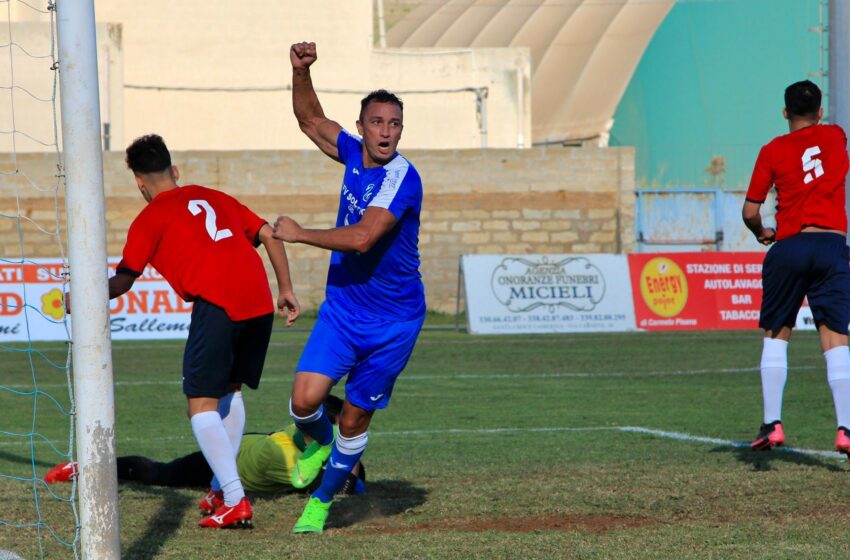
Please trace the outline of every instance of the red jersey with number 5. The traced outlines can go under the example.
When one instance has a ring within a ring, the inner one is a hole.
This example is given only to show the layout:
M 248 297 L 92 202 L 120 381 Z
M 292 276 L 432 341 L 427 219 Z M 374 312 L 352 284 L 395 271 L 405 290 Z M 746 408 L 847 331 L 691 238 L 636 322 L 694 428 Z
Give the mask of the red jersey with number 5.
M 813 125 L 775 138 L 762 148 L 757 159 L 746 198 L 750 202 L 763 204 L 771 187 L 775 186 L 777 203 L 776 216 L 777 228 L 776 241 L 793 235 L 810 226 L 847 232 L 847 217 L 845 207 L 845 179 L 848 169 L 847 139 L 844 130 L 838 125 Z
M 118 271 L 140 276 L 148 262 L 165 278 L 180 297 L 187 301 L 201 299 L 223 308 L 231 320 L 240 321 L 274 312 L 274 306 L 264 265 L 255 248 L 259 231 L 266 222 L 229 195 L 197 185 L 188 185 L 160 193 L 143 209 L 130 226 Z

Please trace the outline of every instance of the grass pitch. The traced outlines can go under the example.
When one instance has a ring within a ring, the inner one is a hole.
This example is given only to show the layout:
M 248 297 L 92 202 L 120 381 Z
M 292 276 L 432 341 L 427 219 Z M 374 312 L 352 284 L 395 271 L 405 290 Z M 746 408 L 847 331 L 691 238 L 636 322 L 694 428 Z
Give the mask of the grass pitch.
M 722 332 L 538 335 L 489 337 L 430 330 L 423 333 L 410 363 L 398 382 L 390 407 L 375 416 L 364 461 L 369 471 L 369 495 L 337 500 L 324 535 L 293 535 L 289 532 L 307 500 L 303 495 L 254 496 L 254 531 L 201 531 L 196 503 L 203 491 L 121 485 L 120 504 L 122 555 L 129 559 L 170 558 L 574 558 L 587 559 L 638 558 L 798 559 L 850 557 L 847 531 L 850 463 L 831 453 L 836 420 L 815 333 L 797 333 L 790 347 L 784 418 L 788 445 L 803 451 L 756 453 L 735 444 L 752 440 L 762 419 L 758 366 L 761 344 L 758 332 Z M 181 343 L 174 342 L 115 342 L 114 353 L 117 446 L 119 454 L 145 454 L 164 461 L 196 449 L 180 388 Z M 287 404 L 295 364 L 308 334 L 303 330 L 275 332 L 260 390 L 245 393 L 249 431 L 271 431 L 288 423 Z M 72 551 L 60 545 L 42 528 L 41 546 L 35 529 L 11 526 L 36 521 L 33 483 L 1 477 L 0 547 L 26 558 L 70 558 Z M 67 422 L 46 399 L 0 393 L 0 430 L 16 433 L 31 430 L 33 405 L 38 406 L 37 430 L 67 445 Z M 0 433 L 0 473 L 25 478 L 40 475 L 61 459 L 44 443 L 31 447 Z M 38 494 L 40 516 L 60 537 L 70 538 L 74 521 L 67 508 L 41 489 Z M 21 388 L 33 384 L 27 354 L 3 354 L 3 385 Z M 35 357 L 37 381 L 62 404 L 62 378 Z M 47 357 L 61 359 L 63 348 L 54 344 L 41 348 Z M 67 497 L 70 485 L 51 488 Z

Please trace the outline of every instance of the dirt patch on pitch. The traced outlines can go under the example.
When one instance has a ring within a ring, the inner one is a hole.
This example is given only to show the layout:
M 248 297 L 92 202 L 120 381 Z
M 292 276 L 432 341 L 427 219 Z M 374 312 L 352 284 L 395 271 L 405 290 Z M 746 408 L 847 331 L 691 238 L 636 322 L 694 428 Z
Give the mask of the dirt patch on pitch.
M 407 527 L 380 528 L 373 531 L 385 534 L 446 531 L 475 532 L 485 532 L 489 531 L 523 533 L 542 531 L 580 532 L 603 533 L 614 530 L 639 528 L 658 524 L 657 520 L 634 517 L 594 515 L 563 515 L 559 516 L 544 516 L 515 518 L 447 520 L 435 521 L 426 521 Z

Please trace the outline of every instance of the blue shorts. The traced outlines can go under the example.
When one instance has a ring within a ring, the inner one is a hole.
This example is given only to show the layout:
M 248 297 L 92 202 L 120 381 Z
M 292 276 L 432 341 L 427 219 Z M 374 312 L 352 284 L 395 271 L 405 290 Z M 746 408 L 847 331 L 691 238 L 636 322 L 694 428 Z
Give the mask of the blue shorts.
M 348 375 L 345 392 L 347 401 L 364 410 L 384 409 L 388 404 L 396 379 L 408 362 L 424 320 L 424 316 L 408 321 L 392 321 L 374 316 L 348 312 L 340 306 L 326 301 L 320 308 L 317 322 L 314 327 L 297 366 L 297 372 L 311 372 L 326 375 L 336 383 L 344 376 Z
M 258 387 L 271 334 L 274 317 L 273 313 L 242 321 L 232 321 L 223 309 L 203 300 L 196 300 L 193 307 L 189 333 L 184 353 L 183 368 L 183 390 L 187 397 L 202 397 L 221 398 L 227 394 L 231 384 L 245 384 L 254 389 Z
M 850 322 L 850 256 L 845 237 L 837 233 L 803 232 L 779 241 L 770 248 L 764 261 L 762 273 L 763 295 L 759 324 L 761 328 L 775 333 L 783 326 L 793 328 L 804 297 L 808 297 L 808 301 L 816 325 L 824 324 L 832 331 L 847 335 Z

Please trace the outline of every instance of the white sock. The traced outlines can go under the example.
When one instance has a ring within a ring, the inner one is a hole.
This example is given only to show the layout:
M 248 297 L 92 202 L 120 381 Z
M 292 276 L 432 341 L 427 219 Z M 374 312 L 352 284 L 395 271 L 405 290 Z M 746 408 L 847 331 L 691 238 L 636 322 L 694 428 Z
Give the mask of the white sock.
M 850 348 L 846 346 L 840 346 L 831 349 L 824 353 L 826 363 L 828 383 L 832 392 L 838 426 L 850 428 Z
M 787 350 L 788 342 L 780 339 L 765 337 L 764 341 L 760 367 L 761 375 L 764 409 L 763 422 L 767 424 L 781 419 L 783 394 L 787 376 Z
M 235 456 L 238 456 L 238 454 L 246 422 L 246 414 L 241 391 L 236 391 L 220 399 L 218 411 L 221 417 Z
M 220 415 L 217 411 L 207 411 L 196 414 L 191 417 L 191 423 L 194 434 L 201 450 L 211 469 L 220 483 L 223 491 L 225 504 L 229 506 L 235 506 L 245 495 L 238 474 L 235 457 L 227 433 L 224 428 Z

